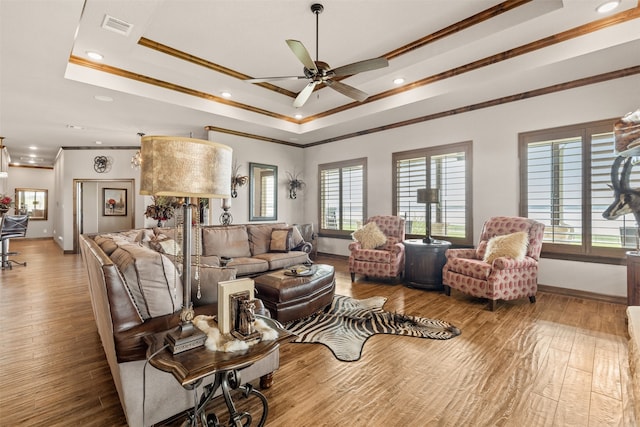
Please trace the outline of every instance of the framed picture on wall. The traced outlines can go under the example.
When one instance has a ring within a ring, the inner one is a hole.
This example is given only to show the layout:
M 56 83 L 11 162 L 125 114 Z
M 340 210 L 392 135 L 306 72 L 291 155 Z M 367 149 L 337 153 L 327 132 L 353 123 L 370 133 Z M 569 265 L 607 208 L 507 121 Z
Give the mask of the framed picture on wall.
M 123 188 L 103 188 L 103 216 L 127 216 L 127 189 Z

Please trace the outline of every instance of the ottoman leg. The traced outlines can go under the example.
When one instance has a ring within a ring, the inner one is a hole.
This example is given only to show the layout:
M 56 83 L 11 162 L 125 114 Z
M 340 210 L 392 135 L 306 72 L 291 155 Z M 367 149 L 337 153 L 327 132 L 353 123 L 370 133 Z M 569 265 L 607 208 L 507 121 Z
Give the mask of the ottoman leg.
M 355 281 L 355 273 L 350 273 L 352 283 L 353 282 Z

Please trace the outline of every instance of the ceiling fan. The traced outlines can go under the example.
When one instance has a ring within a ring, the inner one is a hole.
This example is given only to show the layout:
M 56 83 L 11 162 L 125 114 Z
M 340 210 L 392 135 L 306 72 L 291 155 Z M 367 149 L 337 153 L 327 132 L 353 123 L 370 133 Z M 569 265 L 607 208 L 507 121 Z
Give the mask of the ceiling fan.
M 316 85 L 323 83 L 334 90 L 361 103 L 368 98 L 368 94 L 354 87 L 333 79 L 334 77 L 347 76 L 388 66 L 388 60 L 383 57 L 368 59 L 332 69 L 327 63 L 318 60 L 318 16 L 324 9 L 322 4 L 316 3 L 311 5 L 311 10 L 316 16 L 316 61 L 312 59 L 308 51 L 300 41 L 291 39 L 285 40 L 289 47 L 304 66 L 303 72 L 305 76 L 288 76 L 245 79 L 249 83 L 257 83 L 270 81 L 308 79 L 309 83 L 297 96 L 292 105 L 297 108 L 303 106 L 312 93 Z

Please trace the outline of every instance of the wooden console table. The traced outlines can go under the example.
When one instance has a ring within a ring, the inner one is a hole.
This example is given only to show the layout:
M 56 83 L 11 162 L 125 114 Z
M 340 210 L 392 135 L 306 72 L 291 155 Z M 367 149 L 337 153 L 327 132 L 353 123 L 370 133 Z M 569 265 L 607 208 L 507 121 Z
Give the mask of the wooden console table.
M 445 252 L 451 246 L 451 242 L 442 240 L 435 240 L 431 243 L 426 243 L 421 239 L 410 239 L 404 241 L 405 251 L 405 282 L 407 286 L 430 290 L 443 290 L 442 277 L 442 269 L 446 261 Z
M 230 390 L 242 389 L 247 396 L 250 394 L 258 397 L 262 401 L 263 411 L 258 426 L 264 426 L 268 412 L 268 406 L 266 398 L 249 384 L 241 385 L 238 371 L 249 366 L 273 352 L 278 351 L 280 343 L 287 342 L 295 338 L 295 335 L 282 328 L 278 322 L 272 319 L 256 315 L 263 320 L 272 328 L 278 332 L 278 339 L 271 341 L 263 341 L 256 344 L 243 351 L 230 352 L 209 351 L 204 346 L 173 355 L 168 348 L 162 349 L 165 344 L 165 336 L 169 331 L 163 332 L 144 337 L 148 346 L 147 353 L 147 358 L 154 356 L 148 361 L 152 366 L 166 372 L 170 372 L 183 387 L 188 390 L 194 390 L 200 385 L 205 377 L 215 375 L 214 382 L 204 387 L 204 392 L 200 400 L 189 415 L 188 423 L 183 425 L 197 426 L 199 422 L 204 426 L 217 426 L 226 424 L 220 424 L 215 414 L 206 415 L 205 408 L 220 387 L 230 415 L 230 426 L 251 426 L 252 417 L 248 412 L 238 413 L 230 396 Z

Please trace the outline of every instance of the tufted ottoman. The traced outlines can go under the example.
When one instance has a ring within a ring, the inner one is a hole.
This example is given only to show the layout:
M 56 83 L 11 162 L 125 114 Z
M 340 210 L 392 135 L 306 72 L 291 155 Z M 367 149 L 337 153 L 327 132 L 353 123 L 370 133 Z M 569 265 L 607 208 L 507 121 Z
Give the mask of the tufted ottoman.
M 270 312 L 272 317 L 284 324 L 291 321 L 306 317 L 324 308 L 332 302 L 335 289 L 335 272 L 333 266 L 321 264 L 313 264 L 313 274 L 309 276 L 289 276 L 284 274 L 285 270 L 275 271 L 258 276 L 254 278 L 256 295 Z

